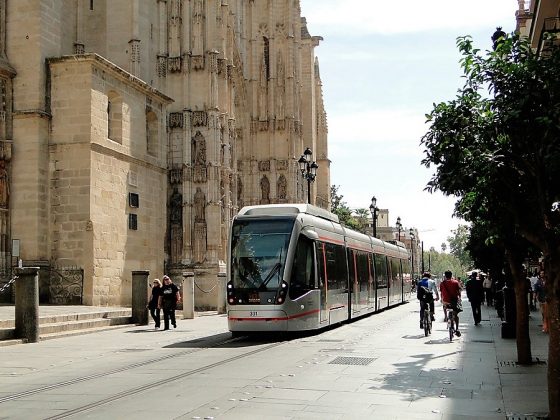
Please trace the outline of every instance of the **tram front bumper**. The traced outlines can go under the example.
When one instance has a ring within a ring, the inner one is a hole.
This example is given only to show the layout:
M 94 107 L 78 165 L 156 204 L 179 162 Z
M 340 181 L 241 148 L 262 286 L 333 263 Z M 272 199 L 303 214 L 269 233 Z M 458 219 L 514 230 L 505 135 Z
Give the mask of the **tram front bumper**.
M 282 310 L 243 310 L 239 309 L 231 310 L 228 311 L 228 326 L 230 331 L 252 332 L 253 331 L 288 331 L 288 317 L 286 312 Z

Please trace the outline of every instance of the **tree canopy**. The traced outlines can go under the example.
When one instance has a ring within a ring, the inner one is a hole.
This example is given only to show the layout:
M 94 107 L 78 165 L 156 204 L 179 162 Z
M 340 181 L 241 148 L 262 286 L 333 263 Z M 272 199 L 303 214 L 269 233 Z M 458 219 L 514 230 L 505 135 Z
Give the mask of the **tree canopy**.
M 500 33 L 494 40 L 494 50 L 483 52 L 473 46 L 471 36 L 459 37 L 457 43 L 462 56 L 461 61 L 465 82 L 454 100 L 437 104 L 427 116 L 430 128 L 421 141 L 426 155 L 421 163 L 436 170 L 427 186 L 428 191 L 441 190 L 444 194 L 457 196 L 456 213 L 472 224 L 467 248 L 482 262 L 482 248 L 491 246 L 495 255 L 505 254 L 516 287 L 518 346 L 518 357 L 521 363 L 530 362 L 530 349 L 522 358 L 519 333 L 523 333 L 528 343 L 528 333 L 522 329 L 528 325 L 526 283 L 520 264 L 533 247 L 543 254 L 550 302 L 547 307 L 551 321 L 548 376 L 549 382 L 549 404 L 551 418 L 560 418 L 560 215 L 558 207 L 560 195 L 560 52 L 556 46 L 543 54 L 532 50 L 528 41 L 517 36 Z

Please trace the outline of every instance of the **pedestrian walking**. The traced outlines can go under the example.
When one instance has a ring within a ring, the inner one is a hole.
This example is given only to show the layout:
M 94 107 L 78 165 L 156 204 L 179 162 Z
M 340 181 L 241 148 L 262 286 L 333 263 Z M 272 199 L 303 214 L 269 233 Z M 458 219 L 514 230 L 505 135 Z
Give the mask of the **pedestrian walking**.
M 546 272 L 542 271 L 539 273 L 539 277 L 535 285 L 535 292 L 540 306 L 543 324 L 542 327 L 542 332 L 548 333 L 549 325 L 548 318 L 547 297 L 546 282 L 545 273 Z
M 178 287 L 172 282 L 171 278 L 164 274 L 163 279 L 163 285 L 160 297 L 159 298 L 159 307 L 163 309 L 164 321 L 164 330 L 169 330 L 170 322 L 173 327 L 176 328 L 176 323 L 175 312 L 177 305 L 181 298 Z
M 469 281 L 467 282 L 466 289 L 468 300 L 470 301 L 474 320 L 475 325 L 479 325 L 481 321 L 481 304 L 484 298 L 484 292 L 482 282 L 479 277 L 477 280 L 477 273 L 473 272 Z
M 486 303 L 487 306 L 493 306 L 493 303 L 492 280 L 490 276 L 485 276 L 482 274 L 480 274 L 481 281 L 483 286 L 484 296 Z
M 151 288 L 151 294 L 150 299 L 148 304 L 148 308 L 150 312 L 150 314 L 153 319 L 155 323 L 155 330 L 159 330 L 160 326 L 160 322 L 161 318 L 160 317 L 159 298 L 161 294 L 162 289 L 162 285 L 160 279 L 154 279 Z
M 530 310 L 536 310 L 536 305 L 537 299 L 536 295 L 535 286 L 538 280 L 538 274 L 537 270 L 534 270 L 533 275 L 529 278 L 530 286 Z

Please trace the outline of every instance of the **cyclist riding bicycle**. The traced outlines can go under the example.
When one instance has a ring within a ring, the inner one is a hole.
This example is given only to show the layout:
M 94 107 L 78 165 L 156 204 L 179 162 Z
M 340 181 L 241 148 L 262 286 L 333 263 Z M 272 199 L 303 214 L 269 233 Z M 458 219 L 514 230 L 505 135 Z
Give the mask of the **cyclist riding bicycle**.
M 424 272 L 422 279 L 418 282 L 417 293 L 417 297 L 420 303 L 420 328 L 423 329 L 423 317 L 425 306 L 429 304 L 431 316 L 432 321 L 435 320 L 434 314 L 435 310 L 433 295 L 436 295 L 435 301 L 439 300 L 439 294 L 436 285 L 435 281 L 431 280 L 431 274 L 428 272 Z
M 444 274 L 444 279 L 440 285 L 441 294 L 445 317 L 444 322 L 447 322 L 447 307 L 452 307 L 455 320 L 455 335 L 461 336 L 459 329 L 459 321 L 458 314 L 462 311 L 461 298 L 461 286 L 458 281 L 452 278 L 452 272 L 447 270 Z

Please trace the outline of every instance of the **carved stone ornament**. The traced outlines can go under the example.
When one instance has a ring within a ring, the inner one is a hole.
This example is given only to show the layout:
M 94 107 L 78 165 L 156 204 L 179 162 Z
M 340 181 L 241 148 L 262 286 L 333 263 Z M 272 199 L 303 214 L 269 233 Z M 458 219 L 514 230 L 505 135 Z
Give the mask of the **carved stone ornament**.
M 206 112 L 204 111 L 192 111 L 191 116 L 191 124 L 193 127 L 206 126 L 208 122 L 208 117 Z
M 287 195 L 287 181 L 284 175 L 283 174 L 278 178 L 277 185 L 277 195 L 279 200 L 285 200 Z
M 280 131 L 286 130 L 285 129 L 285 120 L 283 119 L 279 120 L 275 120 L 275 130 Z
M 84 54 L 85 52 L 85 46 L 83 43 L 79 43 L 77 42 L 75 43 L 74 44 L 74 53 L 77 55 Z
M 174 168 L 169 171 L 169 181 L 171 185 L 179 184 L 182 182 L 183 172 L 182 168 Z
M 173 112 L 169 113 L 169 128 L 183 128 L 183 122 L 184 124 L 183 116 L 183 112 Z
M 269 127 L 269 122 L 265 120 L 266 121 L 258 121 L 258 131 L 267 131 Z
M 208 55 L 210 67 L 210 72 L 214 73 L 218 73 L 218 53 L 215 51 L 211 51 L 207 53 L 209 54 Z
M 259 161 L 258 164 L 259 171 L 270 171 L 270 162 L 269 160 L 265 160 L 263 161 Z
M 196 165 L 193 169 L 193 182 L 198 183 L 203 183 L 207 182 L 207 168 L 203 166 Z
M 288 168 L 288 160 L 277 160 L 276 163 L 276 169 L 279 170 L 287 170 Z
M 220 59 L 217 59 L 217 68 L 218 74 L 224 77 L 226 76 L 227 66 L 227 60 L 222 58 L 218 58 Z
M 204 68 L 204 56 L 200 55 L 194 55 L 190 57 L 191 66 L 190 66 L 192 70 L 203 70 Z
M 167 57 L 164 55 L 158 55 L 157 60 L 157 66 L 158 76 L 161 77 L 166 77 L 167 73 Z
M 169 57 L 168 60 L 168 68 L 169 72 L 173 73 L 177 72 L 181 72 L 182 66 L 182 57 L 178 56 L 179 57 Z

